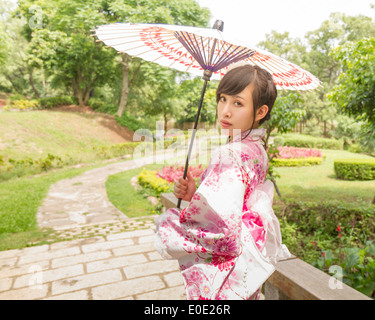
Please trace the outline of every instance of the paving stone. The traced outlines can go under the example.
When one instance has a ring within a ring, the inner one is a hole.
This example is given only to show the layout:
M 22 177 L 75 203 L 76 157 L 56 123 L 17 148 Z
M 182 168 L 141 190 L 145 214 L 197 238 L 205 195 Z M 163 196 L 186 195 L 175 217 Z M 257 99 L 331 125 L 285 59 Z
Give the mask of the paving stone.
M 139 300 L 185 300 L 186 298 L 184 286 L 179 286 L 177 287 L 164 289 L 138 295 L 136 295 L 136 299 Z
M 138 279 L 128 280 L 94 288 L 92 290 L 93 299 L 109 299 L 109 300 L 122 298 L 146 292 L 161 289 L 166 287 L 163 282 L 158 276 L 151 276 Z
M 49 270 L 42 270 L 36 269 L 33 273 L 21 276 L 15 279 L 14 288 L 18 288 L 40 284 L 49 282 L 61 279 L 73 277 L 84 273 L 83 265 L 81 264 L 65 267 Z
M 11 278 L 11 277 L 23 275 L 35 272 L 35 270 L 39 270 L 41 271 L 49 269 L 50 265 L 50 261 L 48 260 L 44 260 L 46 261 L 42 261 L 35 263 L 18 266 L 14 266 L 5 268 L 1 268 L 0 273 L 0 278 Z
M 85 245 L 81 247 L 83 252 L 85 253 L 90 252 L 115 248 L 127 246 L 134 244 L 133 240 L 131 239 L 123 239 L 119 240 L 111 241 L 106 241 L 101 243 L 97 243 L 93 244 Z
M 173 287 L 178 285 L 182 285 L 183 283 L 183 278 L 180 271 L 176 272 L 174 272 L 164 275 L 163 277 L 169 287 Z
M 40 299 L 46 297 L 48 292 L 48 286 L 49 285 L 45 284 L 43 285 L 39 285 L 13 290 L 7 291 L 0 293 L 0 300 L 31 300 Z
M 89 295 L 87 290 L 80 290 L 82 291 L 77 291 L 75 292 L 58 295 L 50 297 L 43 299 L 44 300 L 87 300 L 89 299 Z
M 116 248 L 112 250 L 115 256 L 129 255 L 132 254 L 137 253 L 150 252 L 155 250 L 154 244 L 152 243 L 145 243 L 147 244 L 134 245 L 126 247 Z
M 179 266 L 177 262 L 178 261 L 170 260 L 166 260 L 162 261 L 158 261 L 145 263 L 141 265 L 132 266 L 126 267 L 123 269 L 127 278 L 129 279 L 134 278 L 155 274 L 179 270 Z
M 71 256 L 73 255 L 80 254 L 81 252 L 79 247 L 70 247 L 72 248 L 68 248 L 57 250 L 55 250 L 31 254 L 26 254 L 20 257 L 19 260 L 18 264 L 20 265 L 44 260 L 50 260 L 56 258 L 67 256 Z
M 146 257 L 142 254 L 135 254 L 137 255 L 133 255 L 120 257 L 108 259 L 92 262 L 87 264 L 86 268 L 88 273 L 93 272 L 101 271 L 110 269 L 119 268 L 136 264 L 140 264 L 146 262 L 148 262 L 147 261 Z
M 85 288 L 93 287 L 105 284 L 112 283 L 117 283 L 122 280 L 122 276 L 120 270 L 110 270 L 106 271 L 88 274 L 76 277 L 69 278 L 52 282 L 52 295 L 55 295 L 68 292 L 76 291 Z
M 56 268 L 64 266 L 73 265 L 79 263 L 86 263 L 98 260 L 106 259 L 112 256 L 111 252 L 108 250 L 105 251 L 104 250 L 100 251 L 88 253 L 73 256 L 58 258 L 51 261 L 52 268 Z
M 0 292 L 2 291 L 6 291 L 10 289 L 12 285 L 12 279 L 8 278 L 2 278 L 4 279 L 0 279 Z

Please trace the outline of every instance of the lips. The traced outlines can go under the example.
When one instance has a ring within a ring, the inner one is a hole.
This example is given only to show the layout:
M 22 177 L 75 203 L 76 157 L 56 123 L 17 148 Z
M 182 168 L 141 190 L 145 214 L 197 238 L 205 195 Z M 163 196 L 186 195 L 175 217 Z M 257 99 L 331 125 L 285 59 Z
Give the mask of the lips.
M 221 120 L 220 122 L 222 127 L 225 128 L 227 128 L 231 126 L 232 124 L 229 122 L 225 120 Z

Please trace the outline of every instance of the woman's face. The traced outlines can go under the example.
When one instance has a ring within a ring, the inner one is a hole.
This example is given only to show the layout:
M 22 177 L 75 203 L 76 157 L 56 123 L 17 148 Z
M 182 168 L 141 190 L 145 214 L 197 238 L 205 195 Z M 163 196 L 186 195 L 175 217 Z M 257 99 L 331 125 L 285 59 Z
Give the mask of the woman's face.
M 229 130 L 229 135 L 233 140 L 233 134 L 236 135 L 250 129 L 252 125 L 253 121 L 253 100 L 252 98 L 253 86 L 254 85 L 250 84 L 241 92 L 233 96 L 222 93 L 219 100 L 218 105 L 218 117 L 221 128 L 225 130 Z M 254 123 L 254 128 L 257 128 L 257 123 Z

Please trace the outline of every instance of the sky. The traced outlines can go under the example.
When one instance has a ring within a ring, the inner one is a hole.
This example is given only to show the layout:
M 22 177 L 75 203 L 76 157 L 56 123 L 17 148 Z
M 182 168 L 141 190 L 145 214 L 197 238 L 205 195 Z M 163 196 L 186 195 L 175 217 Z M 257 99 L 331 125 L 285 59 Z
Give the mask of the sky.
M 360 14 L 375 18 L 375 9 L 372 9 L 370 5 L 375 4 L 375 0 L 270 0 L 197 0 L 200 6 L 209 8 L 212 16 L 211 21 L 211 26 L 218 19 L 224 21 L 224 33 L 228 32 L 235 35 L 237 39 L 243 40 L 250 44 L 255 45 L 264 40 L 266 34 L 274 30 L 280 33 L 289 32 L 290 37 L 303 39 L 307 32 L 317 30 L 323 21 L 329 19 L 331 12 L 340 12 L 351 16 L 355 16 Z

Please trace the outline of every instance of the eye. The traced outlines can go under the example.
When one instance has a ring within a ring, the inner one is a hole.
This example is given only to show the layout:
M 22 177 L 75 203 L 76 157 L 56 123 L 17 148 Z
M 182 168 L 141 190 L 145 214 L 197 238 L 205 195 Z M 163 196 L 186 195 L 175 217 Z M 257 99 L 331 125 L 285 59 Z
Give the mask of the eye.
M 226 100 L 225 96 L 220 96 L 219 101 L 222 102 L 226 102 Z
M 239 107 L 242 106 L 242 103 L 238 101 L 237 101 L 233 104 L 236 104 L 234 105 Z

